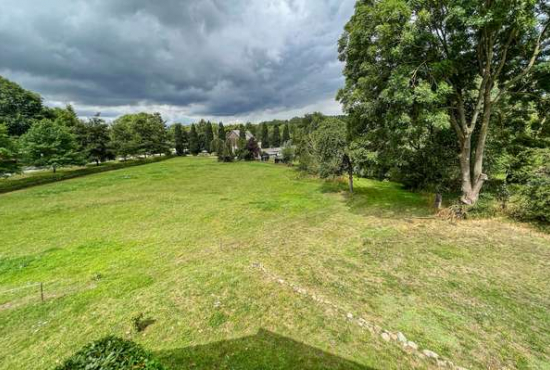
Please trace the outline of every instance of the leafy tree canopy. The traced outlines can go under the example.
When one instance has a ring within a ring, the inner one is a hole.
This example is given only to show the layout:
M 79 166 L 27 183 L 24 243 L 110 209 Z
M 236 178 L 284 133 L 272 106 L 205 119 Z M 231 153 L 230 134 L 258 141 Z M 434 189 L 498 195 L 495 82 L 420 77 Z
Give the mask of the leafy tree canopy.
M 365 137 L 370 149 L 387 158 L 391 165 L 397 166 L 414 151 L 430 145 L 430 134 L 435 130 L 453 129 L 458 146 L 462 200 L 468 204 L 476 203 L 483 183 L 488 179 L 484 167 L 487 141 L 494 112 L 500 110 L 502 101 L 507 97 L 518 93 L 541 88 L 541 83 L 548 75 L 548 2 L 543 0 L 514 0 L 492 1 L 464 0 L 384 0 L 378 1 L 362 0 L 357 3 L 355 13 L 347 25 L 339 45 L 340 59 L 346 63 L 344 73 L 347 85 L 337 95 L 350 117 L 352 135 Z

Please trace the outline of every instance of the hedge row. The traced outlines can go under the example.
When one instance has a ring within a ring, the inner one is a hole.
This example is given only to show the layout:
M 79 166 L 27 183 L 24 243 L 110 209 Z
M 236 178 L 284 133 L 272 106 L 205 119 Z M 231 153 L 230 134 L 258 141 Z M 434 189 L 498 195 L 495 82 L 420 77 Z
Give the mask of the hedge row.
M 20 190 L 26 188 L 75 178 L 97 173 L 105 172 L 125 168 L 163 161 L 173 157 L 167 156 L 133 160 L 125 162 L 108 162 L 99 166 L 95 166 L 91 165 L 86 167 L 79 168 L 72 170 L 59 171 L 55 173 L 51 172 L 41 172 L 29 175 L 28 177 L 23 177 L 12 179 L 0 179 L 0 194 Z

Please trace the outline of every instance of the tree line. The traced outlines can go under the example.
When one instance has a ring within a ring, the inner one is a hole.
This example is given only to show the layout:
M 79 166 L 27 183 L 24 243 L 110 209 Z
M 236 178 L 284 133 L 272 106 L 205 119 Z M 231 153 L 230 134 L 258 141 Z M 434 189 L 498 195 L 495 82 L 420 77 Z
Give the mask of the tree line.
M 86 164 L 90 162 L 100 163 L 117 158 L 123 159 L 171 154 L 173 150 L 178 155 L 197 155 L 201 153 L 217 154 L 220 160 L 231 161 L 235 159 L 250 160 L 259 158 L 261 154 L 260 143 L 262 148 L 279 147 L 291 140 L 289 122 L 268 122 L 257 125 L 250 123 L 224 126 L 221 122 L 216 125 L 209 121 L 203 120 L 189 126 L 175 124 L 168 127 L 159 113 L 146 113 L 126 114 L 109 123 L 97 115 L 88 119 L 80 119 L 70 105 L 64 108 L 51 108 L 43 105 L 40 95 L 24 89 L 15 83 L 0 76 L 0 176 L 17 173 L 23 165 L 50 168 L 55 172 L 60 167 Z M 242 136 L 237 142 L 236 149 L 227 140 L 227 133 L 231 130 L 239 130 Z M 254 137 L 250 140 L 246 140 L 246 132 L 250 132 Z

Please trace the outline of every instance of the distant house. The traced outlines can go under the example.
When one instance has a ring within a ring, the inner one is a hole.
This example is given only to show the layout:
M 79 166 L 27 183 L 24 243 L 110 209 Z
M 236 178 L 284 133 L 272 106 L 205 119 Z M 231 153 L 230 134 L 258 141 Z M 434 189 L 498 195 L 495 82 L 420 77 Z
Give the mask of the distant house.
M 261 150 L 264 152 L 270 157 L 268 158 L 281 158 L 282 156 L 282 148 L 278 147 L 280 148 L 268 148 Z
M 231 143 L 231 145 L 234 151 L 238 148 L 238 141 L 240 137 L 240 130 L 233 130 L 227 133 L 227 138 Z M 254 135 L 248 131 L 246 131 L 246 139 L 247 141 L 252 138 L 254 138 Z

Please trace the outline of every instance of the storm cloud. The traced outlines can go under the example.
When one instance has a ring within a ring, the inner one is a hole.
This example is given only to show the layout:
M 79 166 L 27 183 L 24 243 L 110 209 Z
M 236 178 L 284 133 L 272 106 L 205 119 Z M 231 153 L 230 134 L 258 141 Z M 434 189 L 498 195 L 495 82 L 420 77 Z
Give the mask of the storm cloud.
M 140 110 L 159 111 L 169 120 L 190 121 L 199 117 L 218 119 L 253 120 L 272 118 L 289 118 L 293 115 L 315 110 L 330 114 L 338 113 L 340 108 L 334 97 L 343 80 L 341 73 L 342 67 L 337 58 L 337 42 L 345 23 L 353 12 L 354 0 L 54 0 L 45 1 L 24 0 L 0 0 L 0 74 L 42 94 L 50 105 L 73 104 L 83 117 L 99 111 L 109 117 Z

